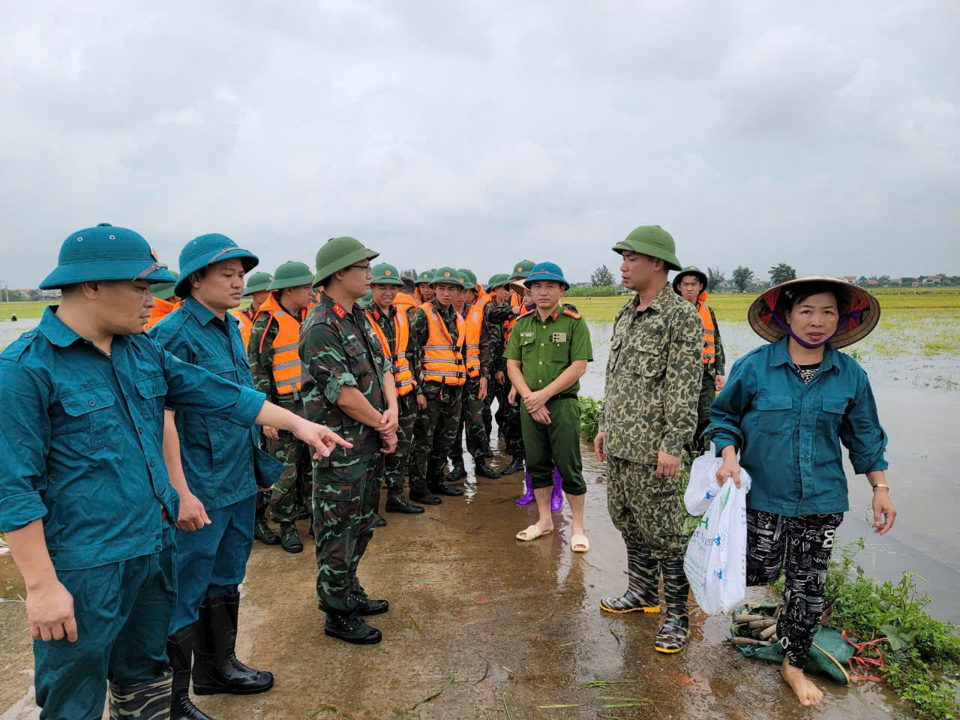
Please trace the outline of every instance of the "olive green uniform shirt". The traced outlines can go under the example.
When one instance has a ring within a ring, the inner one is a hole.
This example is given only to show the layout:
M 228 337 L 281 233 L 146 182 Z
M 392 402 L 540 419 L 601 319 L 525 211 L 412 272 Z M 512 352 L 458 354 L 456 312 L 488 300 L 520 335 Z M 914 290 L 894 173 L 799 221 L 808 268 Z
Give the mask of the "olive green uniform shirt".
M 520 361 L 523 377 L 532 391 L 542 390 L 557 378 L 574 362 L 580 360 L 592 361 L 592 347 L 587 323 L 580 315 L 561 304 L 547 320 L 541 320 L 537 310 L 520 317 L 514 327 L 504 352 L 504 358 Z M 566 395 L 576 395 L 579 391 L 579 381 L 560 393 Z

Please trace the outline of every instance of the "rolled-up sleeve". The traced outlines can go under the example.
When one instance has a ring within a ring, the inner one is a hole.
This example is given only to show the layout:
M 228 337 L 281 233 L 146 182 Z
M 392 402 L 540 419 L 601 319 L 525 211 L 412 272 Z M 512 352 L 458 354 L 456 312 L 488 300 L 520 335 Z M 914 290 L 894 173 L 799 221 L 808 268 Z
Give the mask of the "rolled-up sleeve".
M 240 386 L 202 368 L 182 361 L 158 345 L 158 349 L 162 354 L 162 365 L 168 387 L 166 405 L 175 410 L 192 411 L 204 415 L 217 417 L 242 427 L 252 427 L 266 399 L 264 394 L 247 387 Z
M 862 474 L 879 470 L 886 470 L 888 466 L 885 456 L 887 437 L 880 423 L 874 395 L 866 374 L 861 371 L 861 375 L 854 401 L 848 408 L 840 427 L 840 439 L 849 452 L 849 458 L 856 474 Z
M 15 531 L 46 515 L 47 511 L 40 494 L 46 475 L 46 458 L 50 447 L 51 425 L 47 407 L 48 391 L 43 382 L 29 370 L 16 363 L 4 360 L 0 362 L 0 407 L 5 408 L 3 433 L 0 437 L 0 532 Z
M 748 385 L 750 384 L 750 371 L 742 358 L 734 366 L 724 387 L 714 400 L 710 409 L 711 423 L 704 432 L 716 446 L 716 455 L 720 456 L 724 447 L 731 446 L 738 450 L 743 446 L 743 434 L 741 423 L 748 399 L 751 395 Z

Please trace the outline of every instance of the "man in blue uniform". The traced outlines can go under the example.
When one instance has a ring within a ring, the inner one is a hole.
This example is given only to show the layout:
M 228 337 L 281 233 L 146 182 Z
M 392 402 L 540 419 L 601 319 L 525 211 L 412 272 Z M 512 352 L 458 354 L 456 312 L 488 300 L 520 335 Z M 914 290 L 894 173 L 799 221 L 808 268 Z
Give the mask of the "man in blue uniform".
M 327 456 L 338 438 L 331 431 L 264 402 L 263 395 L 176 359 L 141 332 L 155 302 L 149 285 L 174 279 L 143 238 L 131 230 L 103 225 L 75 232 L 64 241 L 57 266 L 40 287 L 62 289 L 61 306 L 47 309 L 37 328 L 22 335 L 0 355 L 0 525 L 27 586 L 26 610 L 34 646 L 36 696 L 42 719 L 100 720 L 110 679 L 110 718 L 166 719 L 170 714 L 172 680 L 165 649 L 177 591 L 172 524 L 180 509 L 177 494 L 168 480 L 161 445 L 164 406 L 207 414 L 246 428 L 255 423 L 289 429 Z

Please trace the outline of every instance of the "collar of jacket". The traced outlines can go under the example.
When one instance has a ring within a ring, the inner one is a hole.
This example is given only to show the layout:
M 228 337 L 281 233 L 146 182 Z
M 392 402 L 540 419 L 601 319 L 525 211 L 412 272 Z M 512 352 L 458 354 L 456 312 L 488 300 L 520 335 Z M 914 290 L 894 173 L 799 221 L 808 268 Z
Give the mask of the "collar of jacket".
M 193 315 L 201 325 L 205 326 L 215 319 L 219 319 L 214 313 L 204 306 L 191 296 L 189 296 L 184 300 L 183 309 Z M 239 321 L 229 312 L 225 312 L 225 322 L 232 321 L 235 325 Z
M 772 354 L 770 362 L 770 367 L 777 367 L 785 365 L 792 365 L 793 361 L 789 354 L 788 343 L 788 337 L 784 336 L 773 344 L 772 349 Z M 824 357 L 820 369 L 822 374 L 837 366 L 836 350 L 828 343 L 824 348 Z

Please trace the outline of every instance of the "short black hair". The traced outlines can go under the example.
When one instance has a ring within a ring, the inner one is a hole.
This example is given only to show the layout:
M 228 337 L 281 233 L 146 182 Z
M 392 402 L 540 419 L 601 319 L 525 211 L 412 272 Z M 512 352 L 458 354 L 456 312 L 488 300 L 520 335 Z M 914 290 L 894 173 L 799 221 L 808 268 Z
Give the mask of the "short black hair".
M 834 296 L 837 305 L 838 313 L 843 314 L 848 311 L 851 303 L 850 294 L 835 284 L 821 281 L 811 281 L 807 283 L 802 283 L 785 288 L 781 294 L 778 304 L 783 311 L 791 311 L 799 304 L 813 295 L 828 293 Z

